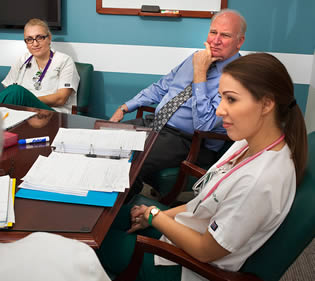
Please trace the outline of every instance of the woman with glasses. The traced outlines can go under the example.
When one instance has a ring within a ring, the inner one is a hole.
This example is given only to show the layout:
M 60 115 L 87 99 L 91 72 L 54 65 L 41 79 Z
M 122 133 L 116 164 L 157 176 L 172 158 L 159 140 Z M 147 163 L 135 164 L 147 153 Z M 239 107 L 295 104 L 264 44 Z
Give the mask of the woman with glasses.
M 0 93 L 0 103 L 29 106 L 43 109 L 54 110 L 61 112 L 70 113 L 72 105 L 76 105 L 76 93 L 80 79 L 73 61 L 69 56 L 60 52 L 51 50 L 51 42 L 52 36 L 48 26 L 45 22 L 39 19 L 30 19 L 24 27 L 24 39 L 28 52 L 21 57 L 11 68 L 8 74 L 2 83 L 6 89 Z
M 195 184 L 196 197 L 188 203 L 168 210 L 160 211 L 153 201 L 149 207 L 144 205 L 136 206 L 124 205 L 106 236 L 99 251 L 99 256 L 105 269 L 116 274 L 124 270 L 131 258 L 137 234 L 150 236 L 174 244 L 201 262 L 210 263 L 226 270 L 238 271 L 247 259 L 251 255 L 266 242 L 282 223 L 289 211 L 294 199 L 296 186 L 301 182 L 306 165 L 307 151 L 307 139 L 304 119 L 299 107 L 295 102 L 293 83 L 287 71 L 281 62 L 271 55 L 262 53 L 243 56 L 233 61 L 224 67 L 219 85 L 221 101 L 215 113 L 221 118 L 228 135 L 235 142 L 219 161 L 210 168 L 205 176 Z M 155 280 L 192 281 L 205 279 L 187 269 L 158 256 L 146 253 L 138 276 L 137 281 Z

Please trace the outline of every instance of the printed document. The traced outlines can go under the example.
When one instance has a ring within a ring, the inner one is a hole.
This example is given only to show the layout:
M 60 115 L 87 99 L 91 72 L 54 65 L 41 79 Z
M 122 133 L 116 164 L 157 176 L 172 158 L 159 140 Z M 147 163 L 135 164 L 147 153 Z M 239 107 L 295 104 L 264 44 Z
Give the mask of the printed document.
M 119 192 L 123 192 L 125 188 L 129 188 L 129 172 L 131 164 L 128 158 L 122 158 L 117 160 L 102 158 L 90 158 L 83 155 L 76 154 L 52 152 L 48 158 L 40 155 L 24 178 L 22 183 L 19 187 L 38 190 L 61 193 L 74 195 L 85 196 L 89 190 L 96 191 L 111 192 L 115 191 Z

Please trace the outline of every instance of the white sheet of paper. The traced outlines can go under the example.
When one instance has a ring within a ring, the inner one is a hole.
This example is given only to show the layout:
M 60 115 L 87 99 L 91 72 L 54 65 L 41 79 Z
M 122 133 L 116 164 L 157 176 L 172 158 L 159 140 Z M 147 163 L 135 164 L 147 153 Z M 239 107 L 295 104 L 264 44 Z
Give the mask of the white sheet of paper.
M 10 197 L 9 195 L 9 200 L 8 205 L 9 203 L 8 210 L 8 222 L 16 223 L 15 222 L 15 217 L 14 208 L 12 192 L 13 185 L 12 187 L 13 181 L 13 179 L 10 179 L 10 186 L 9 191 Z
M 8 208 L 9 200 L 10 182 L 10 177 L 8 176 L 1 176 L 0 179 L 0 222 L 7 222 L 8 218 Z
M 77 195 L 83 195 L 89 190 L 112 192 L 113 191 L 122 192 L 129 187 L 129 172 L 131 164 L 127 159 L 116 160 L 101 158 L 90 158 L 83 155 L 64 153 L 52 152 L 49 157 L 39 156 L 29 171 L 23 179 L 24 183 L 19 187 L 62 193 Z

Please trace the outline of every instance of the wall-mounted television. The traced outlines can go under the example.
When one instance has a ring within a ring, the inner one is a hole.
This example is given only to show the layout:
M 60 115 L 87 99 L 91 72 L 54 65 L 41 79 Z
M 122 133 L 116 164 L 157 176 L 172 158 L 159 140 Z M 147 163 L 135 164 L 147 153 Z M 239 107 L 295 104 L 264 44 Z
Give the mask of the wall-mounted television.
M 47 22 L 49 27 L 54 30 L 61 30 L 61 0 L 0 0 L 0 28 L 7 28 L 22 29 L 27 21 L 32 18 L 39 18 Z

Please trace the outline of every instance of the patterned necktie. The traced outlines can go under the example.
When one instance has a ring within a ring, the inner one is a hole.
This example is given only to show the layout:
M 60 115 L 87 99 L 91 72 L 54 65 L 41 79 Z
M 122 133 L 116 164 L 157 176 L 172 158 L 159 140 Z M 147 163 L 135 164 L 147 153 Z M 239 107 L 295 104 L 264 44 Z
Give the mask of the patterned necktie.
M 153 125 L 152 126 L 154 131 L 160 131 L 168 121 L 172 115 L 176 112 L 178 108 L 192 96 L 192 87 L 190 83 L 184 90 L 174 97 L 163 106 L 160 110 L 155 117 L 153 121 Z

